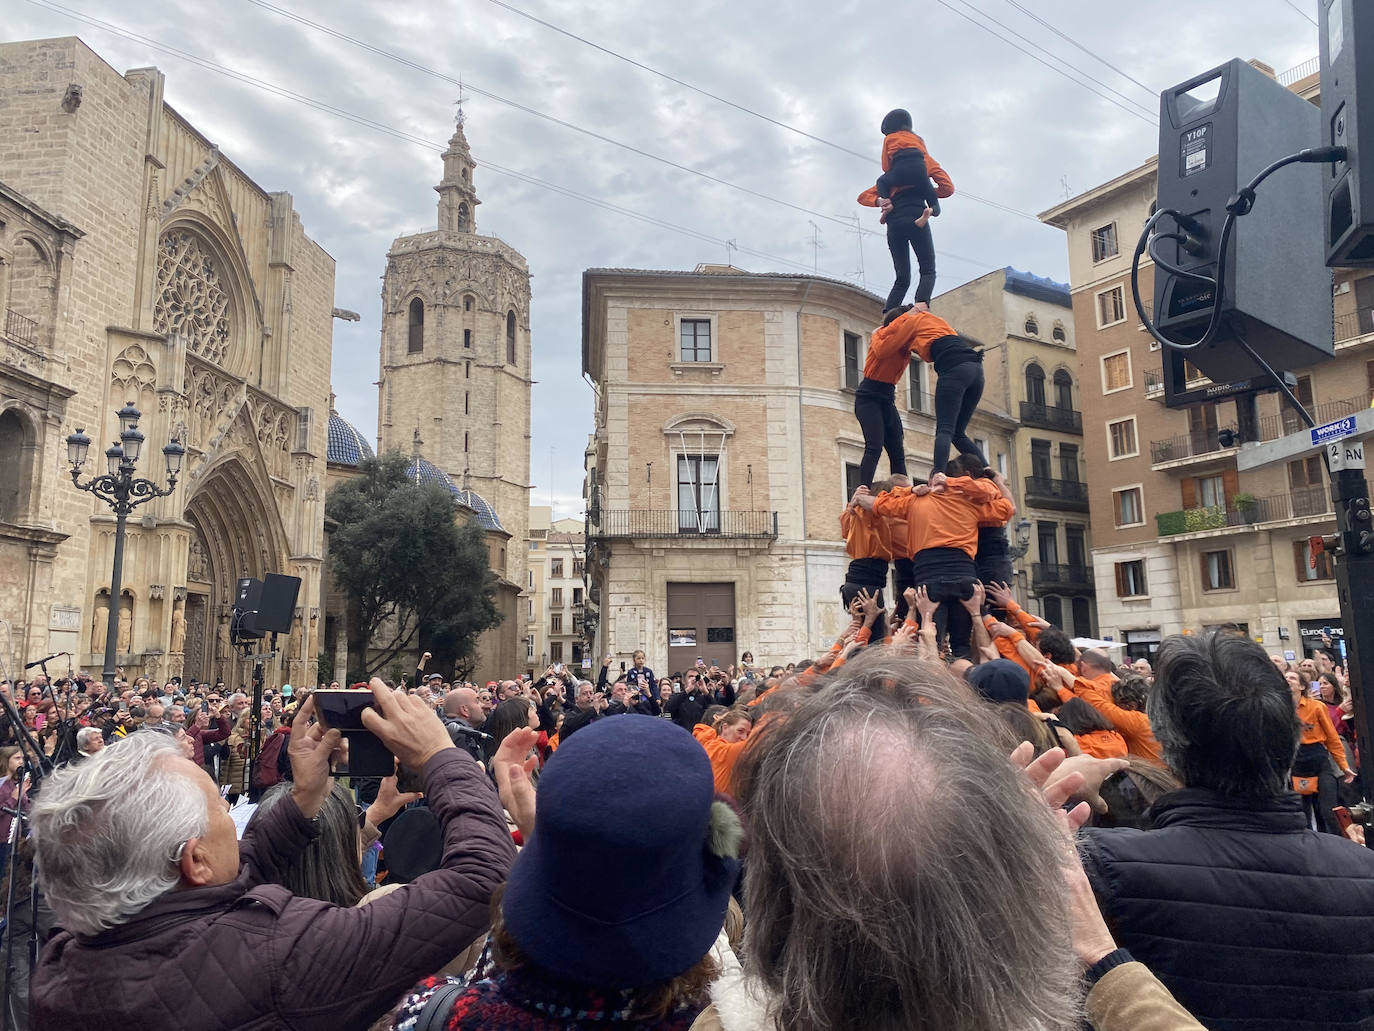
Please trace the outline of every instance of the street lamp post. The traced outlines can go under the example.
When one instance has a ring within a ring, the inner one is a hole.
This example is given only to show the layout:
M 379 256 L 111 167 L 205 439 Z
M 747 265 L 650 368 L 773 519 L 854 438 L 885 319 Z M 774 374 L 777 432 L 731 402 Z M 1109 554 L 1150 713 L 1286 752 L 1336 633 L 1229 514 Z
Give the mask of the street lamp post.
M 81 427 L 67 437 L 68 459 L 74 485 L 80 490 L 90 492 L 111 506 L 116 516 L 116 529 L 108 619 L 102 679 L 108 685 L 113 685 L 116 667 L 123 556 L 127 516 L 139 505 L 154 498 L 168 496 L 174 491 L 185 454 L 185 447 L 174 437 L 162 448 L 169 484 L 162 490 L 154 481 L 133 476 L 145 437 L 137 426 L 142 413 L 129 402 L 117 412 L 120 428 L 120 440 L 106 450 L 107 472 L 81 484 L 80 474 L 92 442 Z

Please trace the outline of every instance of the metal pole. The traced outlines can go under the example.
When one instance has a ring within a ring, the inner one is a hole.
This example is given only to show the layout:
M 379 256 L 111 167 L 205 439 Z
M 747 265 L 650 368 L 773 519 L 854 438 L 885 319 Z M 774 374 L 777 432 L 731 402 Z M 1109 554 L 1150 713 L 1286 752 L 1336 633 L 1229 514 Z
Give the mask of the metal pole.
M 116 517 L 116 527 L 111 589 L 111 598 L 108 618 L 106 643 L 102 674 L 102 680 L 108 686 L 113 687 L 115 678 L 118 628 L 121 605 L 122 573 L 122 566 L 127 514 L 123 503 L 117 503 L 115 507 Z

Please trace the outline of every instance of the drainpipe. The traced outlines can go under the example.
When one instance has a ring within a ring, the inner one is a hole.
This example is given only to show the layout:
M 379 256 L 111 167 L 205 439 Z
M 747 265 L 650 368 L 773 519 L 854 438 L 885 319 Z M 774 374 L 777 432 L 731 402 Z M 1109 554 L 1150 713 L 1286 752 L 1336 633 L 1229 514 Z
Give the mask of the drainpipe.
M 814 639 L 811 574 L 807 541 L 806 474 L 805 462 L 806 452 L 806 439 L 803 394 L 802 314 L 814 280 L 808 279 L 795 316 L 796 326 L 796 354 L 800 448 L 801 475 L 795 481 L 800 490 L 801 528 L 800 538 L 802 545 L 804 580 L 804 592 L 807 630 L 807 654 L 812 654 L 812 643 Z

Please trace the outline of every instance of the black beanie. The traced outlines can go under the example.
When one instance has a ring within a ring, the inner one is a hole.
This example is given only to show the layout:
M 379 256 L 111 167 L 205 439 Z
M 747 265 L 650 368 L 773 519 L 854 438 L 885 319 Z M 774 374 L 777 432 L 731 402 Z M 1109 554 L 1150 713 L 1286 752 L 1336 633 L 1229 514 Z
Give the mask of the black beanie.
M 1029 673 L 1017 663 L 1004 659 L 979 664 L 966 672 L 965 677 L 984 699 L 995 703 L 1014 702 L 1024 706 L 1028 698 L 1029 688 Z
M 912 119 L 910 113 L 904 109 L 893 109 L 883 119 L 881 125 L 881 133 L 885 136 L 899 131 L 912 129 Z

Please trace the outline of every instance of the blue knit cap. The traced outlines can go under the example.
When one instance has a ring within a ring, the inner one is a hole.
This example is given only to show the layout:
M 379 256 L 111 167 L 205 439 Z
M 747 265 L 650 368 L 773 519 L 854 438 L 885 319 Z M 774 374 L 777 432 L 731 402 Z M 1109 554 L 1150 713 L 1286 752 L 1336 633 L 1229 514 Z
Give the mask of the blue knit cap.
M 501 906 L 507 929 L 529 959 L 546 973 L 592 987 L 633 988 L 671 979 L 699 963 L 718 936 L 738 870 L 736 834 L 730 847 L 721 848 L 720 822 L 736 820 L 726 805 L 714 805 L 713 771 L 701 745 L 672 722 L 632 713 L 596 721 L 570 738 L 551 758 L 538 783 L 536 828 L 512 868 Z

